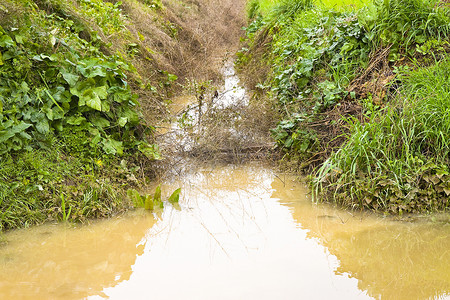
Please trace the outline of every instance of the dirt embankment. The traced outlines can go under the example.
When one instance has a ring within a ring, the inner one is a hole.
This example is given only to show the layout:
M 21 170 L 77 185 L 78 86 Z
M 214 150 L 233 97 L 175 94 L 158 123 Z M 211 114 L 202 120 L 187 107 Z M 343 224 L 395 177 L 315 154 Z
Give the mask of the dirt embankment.
M 138 90 L 145 117 L 151 124 L 155 117 L 165 113 L 165 107 L 161 102 L 172 96 L 183 92 L 187 83 L 191 81 L 201 82 L 211 80 L 215 83 L 221 80 L 220 70 L 224 58 L 230 53 L 235 53 L 239 44 L 239 38 L 242 34 L 242 28 L 245 24 L 245 0 L 189 0 L 185 1 L 163 0 L 161 9 L 154 11 L 145 8 L 144 4 L 135 0 L 125 0 L 121 7 L 130 20 L 128 30 L 134 35 L 136 42 L 139 46 L 139 54 L 135 57 L 133 62 L 144 81 L 155 82 L 163 85 L 167 79 L 167 73 L 176 75 L 178 79 L 170 86 L 167 94 L 161 97 L 144 90 Z

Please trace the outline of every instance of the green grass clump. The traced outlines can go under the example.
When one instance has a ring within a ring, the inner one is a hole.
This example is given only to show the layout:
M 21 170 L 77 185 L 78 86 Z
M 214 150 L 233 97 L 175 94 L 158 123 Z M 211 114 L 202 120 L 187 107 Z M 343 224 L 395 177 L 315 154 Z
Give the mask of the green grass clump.
M 126 179 L 130 176 L 137 176 L 137 171 L 127 167 L 117 159 L 99 156 L 96 160 L 93 156 L 86 157 L 67 156 L 58 141 L 54 140 L 53 148 L 49 150 L 40 149 L 32 151 L 26 151 L 13 154 L 4 154 L 0 158 L 0 231 L 40 224 L 46 221 L 70 220 L 82 222 L 92 218 L 107 217 L 117 213 L 130 206 L 121 187 L 131 184 Z
M 255 84 L 257 91 L 267 93 L 275 102 L 282 118 L 272 133 L 286 160 L 295 161 L 299 169 L 320 167 L 314 182 L 316 191 L 332 197 L 339 203 L 353 207 L 363 207 L 393 213 L 448 209 L 447 198 L 450 194 L 449 159 L 449 137 L 448 51 L 450 12 L 447 6 L 432 0 L 391 0 L 367 2 L 305 1 L 284 0 L 271 3 L 271 9 L 267 10 L 267 1 L 253 1 L 249 7 L 253 18 L 247 29 L 247 46 L 238 53 L 239 68 L 258 60 L 267 75 L 259 77 L 266 81 Z M 378 77 L 388 80 L 378 87 L 383 91 L 375 95 L 359 91 L 378 83 Z M 413 66 L 415 61 L 421 61 L 413 67 L 417 70 L 408 76 L 397 76 L 405 65 Z M 392 78 L 397 78 L 392 88 L 387 85 Z M 434 68 L 424 68 L 442 59 Z
M 351 131 L 344 146 L 327 160 L 319 171 L 315 184 L 317 191 L 325 191 L 327 195 L 332 195 L 337 202 L 350 206 L 365 207 L 394 213 L 436 210 L 444 210 L 450 207 L 449 199 L 450 193 L 450 60 L 446 59 L 432 67 L 419 69 L 402 78 L 404 85 L 395 103 L 383 110 L 374 112 L 367 123 L 362 124 L 357 121 L 350 121 Z
M 438 1 L 432 0 L 387 0 L 385 1 L 377 0 L 372 4 L 370 4 L 359 13 L 359 21 L 368 31 L 372 31 L 377 38 L 376 42 L 385 46 L 389 45 L 391 48 L 390 59 L 395 60 L 401 58 L 401 53 L 406 53 L 410 55 L 414 55 L 416 50 L 416 45 L 420 45 L 431 39 L 439 41 L 448 37 L 450 32 L 450 16 L 447 8 L 441 5 Z
M 332 108 L 349 95 L 346 89 L 351 81 L 359 74 L 354 71 L 367 65 L 372 43 L 373 35 L 365 30 L 363 26 L 359 23 L 357 14 L 353 11 L 334 11 L 319 5 L 311 1 L 294 1 L 286 0 L 277 2 L 269 15 L 256 17 L 247 29 L 249 46 L 239 52 L 239 61 L 243 64 L 250 59 L 253 49 L 259 45 L 261 36 L 267 33 L 271 36 L 270 51 L 265 59 L 270 67 L 270 71 L 266 82 L 259 84 L 259 88 L 266 90 L 276 99 L 285 118 L 272 131 L 279 146 L 285 151 L 288 156 L 300 159 L 309 157 L 321 149 L 316 134 L 313 130 L 305 129 L 303 123 L 314 121 L 314 116 Z

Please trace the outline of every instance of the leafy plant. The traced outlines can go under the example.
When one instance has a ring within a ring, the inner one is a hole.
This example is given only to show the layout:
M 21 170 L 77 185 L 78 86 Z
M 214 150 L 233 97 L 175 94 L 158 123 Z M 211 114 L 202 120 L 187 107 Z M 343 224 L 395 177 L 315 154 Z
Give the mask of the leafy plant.
M 168 198 L 168 202 L 173 204 L 174 203 L 178 203 L 179 201 L 180 196 L 181 188 L 177 189 L 171 194 L 172 195 Z
M 66 211 L 66 206 L 64 194 L 61 194 L 61 202 L 62 216 L 62 220 L 64 221 L 68 221 L 70 217 L 72 209 L 72 208 L 70 205 L 68 211 Z
M 400 78 L 405 83 L 394 105 L 371 113 L 369 122 L 362 124 L 356 120 L 349 120 L 351 132 L 345 145 L 328 159 L 318 172 L 314 184 L 317 192 L 325 191 L 340 203 L 352 206 L 364 207 L 396 213 L 449 208 L 448 198 L 450 194 L 449 183 L 450 128 L 448 116 L 450 112 L 450 87 L 448 79 L 450 72 L 450 62 L 446 60 L 432 67 L 419 69 Z

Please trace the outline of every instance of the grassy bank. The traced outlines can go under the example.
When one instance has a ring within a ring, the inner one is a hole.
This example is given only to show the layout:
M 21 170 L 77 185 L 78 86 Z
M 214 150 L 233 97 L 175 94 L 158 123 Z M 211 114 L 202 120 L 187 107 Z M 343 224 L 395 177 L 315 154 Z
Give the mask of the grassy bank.
M 90 218 L 106 217 L 132 207 L 134 201 L 127 196 L 127 190 L 137 189 L 154 177 L 154 162 L 162 158 L 154 139 L 155 126 L 162 119 L 166 118 L 171 97 L 182 90 L 184 85 L 195 80 L 220 80 L 218 56 L 222 56 L 242 25 L 238 6 L 233 1 L 191 2 L 148 0 L 105 1 L 101 0 L 5 0 L 0 6 L 0 231 L 37 224 L 50 220 L 66 220 L 83 221 Z M 231 37 L 223 37 L 226 30 Z
M 449 159 L 447 142 L 450 138 L 446 118 L 450 106 L 448 102 L 448 43 L 450 12 L 444 3 L 425 0 L 399 0 L 366 2 L 325 2 L 283 0 L 271 2 L 254 0 L 248 3 L 249 24 L 247 30 L 246 46 L 238 53 L 238 63 L 250 86 L 261 95 L 268 95 L 283 118 L 272 132 L 285 161 L 292 169 L 312 174 L 311 180 L 315 194 L 320 199 L 332 200 L 351 208 L 367 208 L 389 213 L 424 212 L 448 209 Z

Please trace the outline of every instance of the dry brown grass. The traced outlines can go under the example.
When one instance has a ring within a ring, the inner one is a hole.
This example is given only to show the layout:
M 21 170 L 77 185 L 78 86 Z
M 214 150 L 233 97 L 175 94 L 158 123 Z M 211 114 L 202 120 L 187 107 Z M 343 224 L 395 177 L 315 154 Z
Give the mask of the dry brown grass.
M 157 119 L 168 114 L 167 109 L 163 102 L 173 95 L 183 91 L 183 85 L 190 80 L 219 82 L 221 78 L 220 68 L 222 67 L 223 58 L 229 53 L 234 53 L 239 45 L 239 39 L 245 18 L 244 12 L 245 0 L 193 0 L 181 1 L 167 0 L 163 1 L 164 9 L 155 11 L 138 0 L 124 0 L 122 7 L 125 15 L 127 15 L 130 21 L 127 28 L 132 35 L 132 42 L 139 45 L 139 53 L 131 59 L 144 84 L 149 83 L 157 86 L 159 82 L 166 80 L 165 75 L 161 73 L 161 69 L 179 77 L 176 85 L 172 85 L 166 94 L 154 94 L 135 86 L 135 91 L 139 93 L 144 117 L 149 123 L 154 124 Z M 111 44 L 123 45 L 128 42 L 120 41 L 121 37 Z
M 156 139 L 163 149 L 164 160 L 159 162 L 156 167 L 158 176 L 165 177 L 173 175 L 180 175 L 197 167 L 207 164 L 215 164 L 230 163 L 237 164 L 252 160 L 257 160 L 263 162 L 273 162 L 277 160 L 279 152 L 274 150 L 275 145 L 270 135 L 269 129 L 274 127 L 275 113 L 268 98 L 258 99 L 253 98 L 247 103 L 243 102 L 224 107 L 212 105 L 202 113 L 200 122 L 194 120 L 194 126 L 167 132 Z M 191 112 L 198 117 L 198 106 L 195 102 L 190 108 L 180 112 Z M 204 98 L 210 103 L 211 94 Z

